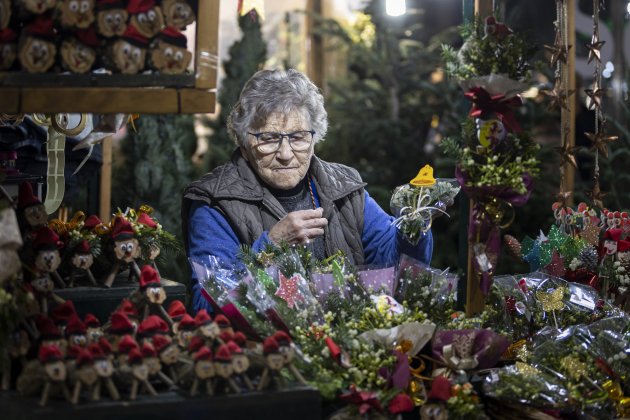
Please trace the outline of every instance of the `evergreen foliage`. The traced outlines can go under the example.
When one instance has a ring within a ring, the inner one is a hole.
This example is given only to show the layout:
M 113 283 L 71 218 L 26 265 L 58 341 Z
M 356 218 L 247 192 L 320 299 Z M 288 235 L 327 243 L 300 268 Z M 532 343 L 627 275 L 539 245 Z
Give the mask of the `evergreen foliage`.
M 242 38 L 234 43 L 229 50 L 230 60 L 223 62 L 226 78 L 222 79 L 218 95 L 218 100 L 220 107 L 220 113 L 216 119 L 206 119 L 205 124 L 212 129 L 212 133 L 208 138 L 209 148 L 204 160 L 204 166 L 209 170 L 228 161 L 235 147 L 233 140 L 229 137 L 227 129 L 227 119 L 231 110 L 238 100 L 241 90 L 248 79 L 257 71 L 261 69 L 266 60 L 267 51 L 265 42 L 262 36 L 260 20 L 254 11 L 238 18 L 239 26 L 243 34 Z

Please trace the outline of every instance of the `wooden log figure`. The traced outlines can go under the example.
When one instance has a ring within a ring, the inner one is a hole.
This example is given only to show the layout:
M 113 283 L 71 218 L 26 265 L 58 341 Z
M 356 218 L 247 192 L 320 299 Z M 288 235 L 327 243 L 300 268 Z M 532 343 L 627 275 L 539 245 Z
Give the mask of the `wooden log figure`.
M 135 233 L 129 221 L 118 215 L 114 221 L 111 236 L 114 246 L 114 252 L 116 260 L 112 269 L 104 282 L 104 286 L 111 287 L 117 274 L 120 270 L 122 265 L 129 265 L 129 281 L 132 281 L 133 277 L 140 278 L 140 270 L 136 262 L 141 253 L 138 240 L 135 236 Z
M 153 69 L 161 73 L 168 74 L 181 74 L 186 71 L 192 59 L 192 53 L 187 50 L 187 40 L 184 34 L 172 27 L 168 27 L 160 31 L 157 37 L 157 43 L 153 44 L 150 54 L 150 62 Z
M 120 303 L 116 310 L 123 313 L 127 316 L 133 327 L 135 332 L 137 332 L 140 321 L 140 317 L 138 309 L 136 305 L 129 299 L 125 298 Z
M 142 355 L 139 349 L 135 348 L 129 351 L 129 363 L 131 370 L 132 379 L 129 399 L 133 401 L 137 399 L 137 395 L 139 390 L 154 396 L 158 395 L 154 388 L 148 380 L 149 376 L 149 367 L 144 363 Z
M 71 28 L 86 29 L 94 22 L 95 18 L 94 10 L 95 8 L 95 0 L 60 0 L 57 9 L 59 13 L 59 21 L 64 28 Z
M 47 227 L 41 227 L 36 231 L 32 242 L 32 246 L 34 253 L 34 266 L 33 273 L 36 277 L 51 277 L 61 288 L 66 287 L 66 284 L 58 273 L 57 270 L 61 263 L 61 257 L 59 249 L 64 244 L 59 240 L 59 236 L 51 229 Z
M 284 366 L 289 369 L 289 370 L 296 380 L 303 385 L 307 385 L 307 382 L 293 363 L 295 359 L 296 352 L 295 347 L 289 335 L 283 331 L 279 330 L 274 333 L 273 337 L 275 338 L 279 345 L 279 349 L 280 353 L 284 356 Z
M 93 389 L 92 398 L 94 401 L 100 400 L 101 390 L 103 383 L 108 392 L 111 399 L 116 400 L 120 400 L 120 394 L 113 381 L 112 376 L 114 372 L 114 367 L 112 362 L 102 349 L 100 345 L 94 344 L 90 344 L 88 348 L 94 360 L 93 365 L 99 379 Z
M 56 34 L 53 27 L 53 20 L 50 16 L 41 15 L 23 28 L 18 45 L 18 57 L 22 67 L 26 71 L 30 73 L 43 73 L 49 70 L 55 62 L 57 52 L 56 39 Z
M 167 315 L 171 318 L 172 322 L 171 328 L 174 335 L 177 335 L 178 330 L 179 326 L 179 323 L 186 313 L 186 309 L 184 304 L 179 300 L 173 300 L 169 305 L 167 309 Z
M 199 310 L 194 319 L 196 327 L 196 334 L 204 339 L 209 346 L 212 346 L 215 340 L 220 335 L 220 330 L 217 324 L 213 322 L 211 318 L 205 309 Z
M 256 390 L 260 391 L 266 388 L 272 379 L 276 387 L 279 389 L 283 387 L 283 381 L 280 372 L 284 366 L 284 355 L 280 352 L 278 343 L 273 336 L 266 338 L 263 343 L 263 353 L 265 357 L 265 366 Z
M 159 275 L 155 269 L 150 265 L 146 265 L 142 267 L 139 280 L 139 291 L 143 299 L 145 306 L 143 319 L 147 317 L 152 313 L 154 313 L 161 317 L 170 326 L 172 321 L 165 310 L 162 305 L 166 299 L 166 293 L 163 287 L 162 287 Z
M 135 28 L 139 34 L 147 38 L 153 38 L 160 30 L 164 25 L 164 19 L 160 7 L 156 5 L 155 0 L 130 0 L 127 9 L 130 16 L 129 22 L 129 26 Z
M 53 387 L 60 387 L 67 401 L 71 400 L 70 392 L 66 384 L 67 371 L 64 362 L 64 357 L 58 347 L 53 344 L 51 345 L 44 345 L 40 346 L 38 358 L 45 374 L 45 380 L 39 403 L 40 406 L 46 406 L 50 396 Z
M 75 313 L 70 318 L 67 323 L 66 327 L 65 332 L 69 346 L 75 345 L 79 346 L 83 348 L 88 345 L 87 332 L 87 327 Z
M 251 391 L 255 389 L 251 380 L 247 374 L 247 370 L 249 369 L 250 365 L 249 357 L 246 355 L 241 347 L 233 341 L 229 341 L 227 344 L 230 351 L 232 355 L 232 364 L 233 368 L 234 376 L 238 381 L 242 383 L 244 387 Z
M 113 352 L 116 353 L 118 352 L 118 345 L 122 338 L 126 335 L 132 335 L 136 333 L 134 327 L 126 314 L 120 311 L 117 311 L 112 314 L 110 318 L 110 325 L 107 331 L 108 337 L 108 341 L 111 345 Z
M 195 334 L 196 326 L 194 319 L 189 315 L 185 314 L 179 323 L 179 326 L 175 335 L 177 342 L 181 350 L 186 350 Z
M 185 30 L 186 26 L 194 22 L 196 18 L 195 12 L 192 7 L 189 1 L 181 0 L 162 0 L 161 6 L 163 13 L 166 26 L 171 26 L 181 30 Z
M 169 336 L 163 335 L 157 335 L 153 337 L 152 343 L 159 356 L 160 361 L 164 370 L 166 370 L 166 374 L 172 382 L 176 383 L 178 381 L 178 377 L 176 368 L 179 362 L 180 353 L 179 349 Z
M 65 37 L 61 43 L 60 53 L 62 61 L 62 66 L 73 73 L 82 74 L 89 72 L 92 68 L 97 58 L 97 50 L 102 46 L 102 41 L 98 38 L 94 26 L 91 26 L 86 29 L 78 30 L 71 36 Z
M 0 30 L 0 71 L 9 70 L 13 65 L 17 56 L 17 34 L 10 28 L 7 28 Z
M 152 337 L 156 335 L 168 335 L 170 331 L 168 324 L 160 317 L 156 315 L 150 315 L 140 323 L 138 327 L 137 334 L 139 340 L 143 340 L 143 342 L 152 342 Z
M 86 335 L 88 343 L 97 343 L 102 336 L 103 336 L 103 332 L 100 321 L 92 313 L 87 313 L 84 318 L 84 323 L 87 328 Z
M 80 276 L 85 277 L 89 280 L 92 285 L 96 286 L 97 284 L 91 270 L 94 260 L 88 240 L 83 240 L 79 245 L 74 248 L 71 260 L 72 267 L 69 282 L 69 287 L 74 287 L 76 278 Z
M 64 337 L 66 336 L 66 330 L 68 322 L 72 316 L 76 316 L 76 310 L 72 301 L 73 300 L 68 300 L 63 303 L 55 307 L 51 312 L 51 317 L 55 323 L 56 326 Z
M 214 395 L 214 378 L 216 374 L 211 351 L 207 346 L 203 346 L 193 355 L 194 365 L 194 377 L 190 391 L 190 396 L 193 397 L 197 395 L 199 386 L 201 384 L 205 385 L 206 390 L 206 394 L 210 396 Z
M 96 25 L 98 34 L 106 38 L 111 38 L 123 35 L 127 29 L 128 13 L 125 7 L 125 2 L 122 0 L 97 0 L 96 11 Z
M 99 377 L 94 367 L 94 360 L 91 352 L 86 349 L 81 349 L 77 357 L 76 362 L 77 369 L 75 373 L 76 379 L 75 385 L 73 390 L 71 402 L 76 405 L 79 401 L 81 393 L 84 389 L 88 390 L 91 399 L 94 399 L 94 389 L 99 379 Z
M 20 14 L 21 17 L 31 17 L 34 15 L 40 15 L 50 10 L 55 8 L 57 0 L 17 0 L 16 2 L 17 6 L 21 13 Z
M 232 359 L 232 355 L 227 344 L 221 344 L 217 350 L 214 358 L 215 382 L 215 389 L 227 389 L 228 391 L 232 391 L 239 394 L 241 390 L 234 380 L 233 376 L 234 374 L 234 369 Z
M 144 362 L 148 368 L 148 374 L 150 379 L 156 379 L 160 381 L 170 387 L 174 387 L 175 385 L 173 381 L 162 371 L 162 365 L 154 346 L 150 343 L 145 341 L 142 346 L 141 351 Z
M 40 201 L 38 197 L 34 195 L 31 183 L 27 182 L 22 182 L 19 187 L 17 213 L 19 223 L 23 238 L 28 241 L 30 233 L 46 225 L 48 220 L 48 216 L 46 212 L 44 204 Z

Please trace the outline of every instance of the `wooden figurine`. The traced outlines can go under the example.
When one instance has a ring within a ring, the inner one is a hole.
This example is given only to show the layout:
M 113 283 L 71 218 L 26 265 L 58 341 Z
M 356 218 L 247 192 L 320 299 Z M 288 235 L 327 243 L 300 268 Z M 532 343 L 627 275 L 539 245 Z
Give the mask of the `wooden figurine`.
M 59 12 L 59 18 L 61 25 L 65 28 L 73 29 L 71 28 L 85 29 L 89 27 L 95 20 L 94 10 L 95 6 L 95 0 L 60 0 L 57 9 Z
M 200 309 L 197 313 L 194 319 L 196 327 L 196 335 L 200 336 L 205 340 L 207 344 L 211 346 L 220 333 L 219 327 L 216 323 L 212 322 L 211 318 L 205 309 Z
M 119 369 L 124 366 L 128 365 L 129 354 L 131 350 L 135 349 L 137 350 L 141 349 L 136 341 L 131 335 L 128 334 L 123 336 L 120 340 L 118 344 L 117 351 L 117 364 Z
M 152 343 L 159 357 L 161 363 L 164 369 L 168 369 L 166 374 L 172 382 L 176 383 L 178 380 L 178 376 L 176 371 L 176 367 L 179 361 L 180 352 L 179 349 L 169 336 L 163 335 L 157 335 L 152 338 Z
M 194 22 L 196 18 L 195 13 L 189 1 L 183 0 L 162 0 L 161 6 L 163 13 L 166 26 L 171 26 L 181 30 L 185 30 L 186 26 Z
M 143 319 L 147 317 L 152 313 L 156 313 L 170 326 L 172 321 L 165 310 L 162 305 L 166 299 L 166 293 L 161 284 L 159 275 L 155 269 L 150 265 L 146 265 L 142 267 L 139 280 L 139 290 L 142 296 L 145 306 Z
M 232 355 L 232 363 L 234 375 L 236 379 L 243 383 L 245 387 L 249 390 L 254 390 L 254 387 L 247 373 L 250 366 L 250 362 L 248 356 L 244 353 L 242 348 L 238 344 L 233 341 L 229 341 L 227 344 L 230 351 Z
M 284 357 L 284 366 L 288 368 L 296 380 L 304 385 L 308 384 L 299 371 L 293 363 L 295 359 L 296 351 L 292 341 L 289 335 L 283 331 L 279 330 L 274 333 L 273 337 L 275 338 L 279 345 L 279 349 Z
M 112 314 L 110 318 L 110 325 L 107 331 L 109 340 L 108 340 L 112 347 L 114 353 L 118 353 L 118 347 L 119 343 L 123 336 L 130 334 L 135 334 L 135 330 L 129 319 L 125 313 L 118 311 Z
M 278 342 L 272 336 L 266 338 L 263 343 L 263 353 L 265 357 L 265 366 L 256 390 L 260 391 L 266 388 L 272 378 L 279 389 L 282 381 L 280 372 L 284 366 L 284 355 L 280 351 Z
M 84 323 L 87 327 L 86 336 L 89 343 L 97 343 L 102 336 L 103 336 L 103 332 L 100 321 L 91 313 L 87 313 L 84 318 Z
M 134 330 L 134 333 L 137 332 L 140 321 L 140 316 L 137 307 L 129 298 L 124 298 L 116 309 L 116 310 L 125 314 L 132 325 Z
M 181 350 L 186 350 L 195 334 L 196 326 L 194 319 L 189 315 L 185 314 L 179 323 L 179 326 L 175 335 L 177 342 Z
M 123 35 L 127 29 L 128 13 L 125 7 L 125 2 L 122 0 L 97 0 L 96 11 L 96 24 L 98 34 L 106 38 L 110 38 Z
M 9 70 L 13 65 L 17 56 L 17 34 L 10 28 L 7 28 L 0 30 L 0 71 Z
M 234 331 L 231 324 L 229 320 L 226 316 L 222 314 L 219 314 L 215 316 L 214 321 L 217 325 L 221 333 L 226 332 L 227 332 L 231 335 L 234 334 Z
M 95 286 L 97 285 L 96 281 L 91 271 L 91 266 L 93 265 L 94 259 L 88 240 L 84 240 L 74 248 L 71 260 L 72 267 L 69 282 L 69 287 L 74 287 L 75 283 L 75 279 L 79 276 L 83 276 L 87 277 L 91 284 Z
M 96 60 L 98 48 L 103 44 L 96 34 L 95 26 L 91 26 L 86 29 L 78 30 L 71 36 L 65 37 L 61 43 L 60 54 L 62 61 L 62 66 L 66 69 L 73 73 L 82 74 L 89 72 L 92 68 Z
M 52 277 L 60 287 L 67 287 L 57 270 L 61 263 L 61 256 L 58 248 L 63 245 L 58 236 L 53 230 L 47 227 L 41 227 L 36 231 L 32 242 L 32 246 L 34 253 L 34 266 L 33 273 L 37 278 L 42 277 Z
M 129 398 L 131 401 L 136 400 L 139 388 L 154 396 L 158 395 L 156 391 L 148 380 L 149 374 L 149 367 L 144 363 L 142 355 L 139 349 L 133 348 L 128 355 L 132 378 L 131 387 Z
M 11 20 L 12 8 L 11 0 L 0 0 L 0 31 L 1 31 L 7 28 Z
M 140 270 L 135 260 L 140 257 L 140 249 L 138 240 L 135 236 L 135 233 L 130 223 L 119 215 L 114 221 L 111 235 L 114 245 L 114 252 L 116 260 L 111 271 L 104 282 L 104 286 L 111 287 L 117 274 L 120 270 L 123 264 L 129 266 L 129 282 L 133 277 L 140 278 Z
M 114 367 L 112 362 L 104 352 L 101 347 L 101 345 L 94 344 L 90 344 L 88 348 L 94 360 L 94 368 L 99 379 L 94 388 L 92 396 L 92 399 L 96 401 L 100 399 L 100 396 L 102 384 L 105 384 L 111 399 L 116 400 L 120 400 L 120 394 L 113 381 L 112 376 L 114 372 Z
M 173 300 L 169 305 L 167 309 L 167 314 L 171 319 L 172 323 L 171 327 L 174 335 L 177 335 L 180 320 L 181 320 L 186 313 L 186 309 L 184 304 L 179 300 Z
M 192 53 L 187 50 L 187 41 L 186 36 L 173 27 L 168 27 L 160 31 L 157 37 L 158 42 L 152 46 L 150 56 L 151 67 L 158 72 L 165 74 L 181 74 L 186 71 L 192 59 Z
M 51 317 L 62 335 L 66 337 L 66 328 L 69 320 L 73 315 L 76 316 L 76 310 L 72 301 L 68 300 L 63 303 L 55 307 L 51 312 Z
M 88 343 L 87 336 L 87 330 L 86 326 L 76 314 L 75 314 L 70 317 L 67 323 L 66 327 L 65 332 L 69 346 L 76 345 L 82 347 L 86 347 Z
M 45 374 L 45 380 L 39 403 L 40 406 L 46 406 L 53 386 L 58 386 L 62 391 L 65 398 L 69 401 L 71 400 L 71 396 L 65 381 L 67 374 L 66 366 L 63 361 L 64 357 L 60 350 L 56 345 L 52 344 L 53 345 L 44 345 L 40 346 L 38 358 Z
M 137 332 L 138 339 L 140 339 L 144 342 L 151 342 L 152 337 L 156 335 L 165 335 L 169 334 L 170 330 L 169 326 L 163 319 L 156 315 L 150 315 L 139 324 Z
M 53 26 L 52 18 L 48 16 L 42 15 L 36 18 L 22 29 L 21 35 L 18 45 L 18 57 L 23 69 L 29 73 L 43 73 L 49 70 L 53 65 L 55 61 L 57 52 L 57 48 L 55 40 L 56 36 Z
M 427 402 L 420 408 L 420 416 L 421 420 L 448 420 L 448 411 L 446 403 L 451 396 L 451 383 L 445 376 L 438 376 L 433 380 L 430 391 L 427 397 Z
M 19 187 L 17 212 L 18 220 L 22 234 L 25 240 L 29 239 L 30 233 L 46 225 L 48 220 L 48 216 L 46 212 L 44 204 L 40 201 L 38 197 L 34 195 L 31 183 L 29 182 L 22 182 Z
M 41 15 L 47 11 L 55 8 L 57 0 L 17 0 L 16 3 L 21 12 L 21 17 L 30 17 L 34 15 Z
M 217 385 L 221 386 L 221 382 L 227 383 L 229 389 L 236 393 L 240 393 L 240 389 L 233 378 L 234 371 L 232 359 L 232 355 L 227 344 L 221 344 L 217 350 L 214 359 L 214 367 L 216 380 L 215 385 L 215 390 Z
M 147 38 L 153 38 L 160 30 L 164 25 L 164 19 L 160 7 L 156 5 L 155 0 L 130 0 L 127 7 L 127 10 L 130 16 L 129 26 L 135 28 L 139 34 Z
M 175 385 L 173 381 L 162 371 L 162 365 L 159 358 L 154 346 L 150 343 L 145 341 L 142 346 L 141 351 L 144 362 L 148 368 L 148 375 L 150 379 L 157 379 L 164 383 L 170 387 L 174 387 Z
M 210 396 L 214 395 L 214 386 L 215 368 L 213 363 L 211 350 L 206 346 L 202 346 L 193 356 L 194 364 L 194 377 L 190 391 L 190 396 L 193 397 L 197 395 L 199 386 L 201 384 L 205 384 L 206 390 L 206 394 Z
M 148 214 L 143 211 L 139 213 L 136 221 L 136 225 L 139 230 L 140 236 L 150 239 L 147 241 L 143 241 L 143 245 L 149 249 L 143 249 L 144 251 L 143 258 L 148 259 L 155 270 L 160 274 L 155 260 L 160 255 L 161 251 L 160 245 L 158 239 L 159 231 L 161 230 L 161 226 Z
M 78 403 L 81 393 L 84 388 L 88 390 L 92 399 L 94 399 L 94 389 L 99 379 L 99 377 L 94 366 L 94 360 L 91 352 L 86 349 L 81 349 L 76 359 L 76 370 L 75 374 L 76 380 L 72 394 L 71 401 L 75 406 Z

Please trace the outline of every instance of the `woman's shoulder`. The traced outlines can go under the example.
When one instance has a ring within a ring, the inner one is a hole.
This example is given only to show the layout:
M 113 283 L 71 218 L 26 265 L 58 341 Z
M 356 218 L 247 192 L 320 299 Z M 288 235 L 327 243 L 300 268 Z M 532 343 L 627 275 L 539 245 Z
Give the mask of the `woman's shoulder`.
M 330 180 L 343 183 L 349 186 L 363 187 L 366 185 L 363 181 L 359 173 L 356 169 L 346 165 L 338 163 L 325 161 L 317 157 L 316 156 L 313 162 L 317 173 L 321 176 L 323 175 Z

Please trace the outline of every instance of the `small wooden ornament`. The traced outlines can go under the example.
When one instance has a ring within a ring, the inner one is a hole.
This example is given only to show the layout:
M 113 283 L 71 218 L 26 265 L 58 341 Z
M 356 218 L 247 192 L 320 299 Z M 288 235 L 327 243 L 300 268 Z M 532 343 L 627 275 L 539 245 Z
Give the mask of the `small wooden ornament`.
M 194 319 L 189 315 L 185 314 L 180 321 L 175 336 L 180 349 L 185 350 L 189 347 L 190 342 L 195 335 L 195 331 L 196 327 Z
M 75 373 L 76 380 L 72 395 L 71 402 L 76 405 L 79 401 L 80 395 L 83 389 L 87 389 L 92 399 L 94 399 L 94 389 L 99 380 L 99 377 L 94 367 L 94 360 L 91 352 L 86 349 L 81 349 L 76 361 L 77 369 Z
M 119 310 L 111 314 L 109 329 L 107 327 L 108 339 L 114 353 L 118 353 L 118 346 L 121 339 L 128 334 L 132 335 L 135 334 L 135 329 L 128 316 L 122 311 Z
M 69 401 L 71 400 L 70 392 L 66 384 L 67 371 L 63 359 L 63 355 L 57 346 L 53 345 L 41 345 L 38 358 L 45 374 L 45 380 L 39 403 L 40 406 L 46 406 L 53 386 L 60 387 L 65 398 Z
M 101 386 L 104 384 L 112 400 L 120 400 L 120 394 L 113 381 L 112 376 L 114 372 L 114 367 L 112 362 L 107 355 L 103 352 L 100 345 L 96 344 L 89 344 L 88 349 L 91 353 L 94 360 L 94 368 L 99 379 L 93 389 L 92 398 L 94 400 L 100 400 Z
M 242 348 L 237 344 L 233 341 L 226 343 L 232 355 L 232 363 L 233 367 L 234 377 L 244 384 L 244 385 L 249 391 L 254 390 L 253 384 L 247 373 L 250 366 L 250 361 L 248 356 L 244 352 Z
M 186 309 L 184 304 L 179 300 L 172 300 L 167 309 L 167 315 L 171 318 L 172 322 L 171 328 L 174 335 L 177 335 L 179 327 L 179 323 L 183 318 L 186 313 Z
M 307 385 L 307 382 L 293 363 L 295 359 L 296 351 L 293 343 L 290 337 L 286 332 L 282 331 L 276 331 L 273 336 L 279 344 L 279 352 L 283 355 L 284 359 L 284 366 L 288 368 L 291 373 L 296 380 L 303 385 Z
M 0 31 L 1 31 L 7 28 L 11 20 L 12 6 L 11 0 L 0 0 Z
M 166 299 L 166 293 L 164 288 L 162 287 L 159 275 L 155 269 L 150 265 L 146 265 L 142 267 L 139 280 L 139 291 L 145 304 L 144 317 L 145 320 L 151 313 L 155 313 L 165 321 L 170 327 L 173 322 L 162 305 Z
M 196 327 L 196 335 L 200 336 L 208 345 L 212 345 L 214 341 L 220 334 L 220 330 L 217 324 L 214 321 L 213 323 L 211 318 L 205 309 L 199 310 L 194 319 Z
M 222 382 L 228 384 L 228 389 L 236 393 L 240 393 L 240 389 L 233 378 L 234 370 L 232 359 L 232 354 L 229 349 L 228 345 L 222 344 L 218 348 L 214 357 L 215 383 L 215 389 Z
M 46 277 L 54 279 L 58 286 L 63 288 L 67 286 L 57 271 L 61 263 L 61 256 L 58 248 L 63 245 L 58 236 L 53 230 L 47 227 L 41 227 L 35 232 L 34 237 L 31 243 L 34 253 L 34 264 L 33 273 L 36 278 Z
M 150 379 L 156 379 L 162 382 L 170 387 L 174 387 L 175 383 L 162 371 L 162 365 L 154 346 L 150 343 L 145 341 L 142 346 L 141 352 L 144 362 L 148 368 L 148 375 Z
M 142 35 L 147 38 L 152 38 L 161 30 L 164 25 L 164 19 L 160 7 L 156 5 L 155 0 L 130 0 L 127 9 L 130 16 L 129 22 L 129 26 L 133 27 Z
M 129 398 L 132 401 L 136 399 L 140 386 L 143 387 L 139 390 L 143 390 L 150 395 L 156 396 L 157 392 L 148 380 L 149 374 L 149 367 L 144 363 L 142 355 L 138 349 L 134 348 L 129 353 L 129 364 L 131 368 L 132 380 Z
M 56 35 L 53 26 L 52 17 L 41 15 L 23 28 L 18 45 L 18 57 L 21 65 L 24 70 L 30 73 L 42 73 L 48 71 L 53 65 L 55 61 L 57 52 L 56 41 Z
M 57 0 L 17 0 L 16 3 L 17 6 L 21 12 L 22 17 L 26 17 L 34 15 L 40 15 L 50 10 L 55 8 Z
M 194 355 L 194 377 L 190 391 L 190 396 L 193 397 L 197 395 L 199 386 L 201 384 L 205 384 L 207 395 L 211 396 L 214 395 L 214 378 L 216 374 L 211 351 L 207 346 L 202 346 Z
M 87 328 L 86 335 L 88 342 L 88 344 L 93 343 L 98 343 L 99 339 L 103 336 L 103 330 L 100 322 L 92 313 L 87 313 L 84 318 L 84 322 Z
M 129 266 L 129 281 L 132 281 L 133 277 L 140 278 L 140 270 L 136 262 L 141 254 L 139 243 L 131 224 L 127 220 L 119 215 L 114 221 L 111 236 L 114 246 L 114 252 L 116 260 L 109 274 L 106 278 L 103 283 L 106 287 L 111 287 L 117 274 L 123 265 Z
M 161 335 L 157 335 L 153 337 L 152 343 L 158 355 L 164 371 L 165 370 L 167 371 L 166 376 L 174 383 L 178 382 L 178 377 L 176 368 L 179 362 L 180 352 L 178 347 L 169 336 Z
M 98 34 L 106 38 L 110 38 L 123 35 L 127 29 L 128 13 L 125 7 L 125 2 L 121 0 L 98 0 L 96 8 L 96 24 Z
M 22 182 L 19 187 L 17 213 L 18 221 L 21 227 L 22 235 L 26 241 L 29 237 L 31 232 L 40 228 L 47 224 L 48 218 L 44 205 L 34 193 L 30 182 Z
M 186 26 L 194 22 L 196 18 L 195 13 L 191 5 L 188 1 L 180 0 L 162 0 L 161 6 L 163 13 L 166 26 L 171 26 L 181 30 L 185 29 Z
M 59 0 L 59 3 L 57 7 L 59 14 L 59 21 L 64 28 L 71 28 L 86 29 L 94 22 L 95 18 L 94 12 L 95 0 Z
M 89 72 L 92 68 L 96 60 L 97 54 L 97 50 L 102 44 L 97 35 L 94 27 L 90 26 L 89 28 L 76 31 L 73 36 L 67 37 L 62 41 L 61 46 L 60 53 L 62 61 L 62 66 L 66 69 L 74 73 L 81 74 Z
M 157 38 L 158 42 L 152 45 L 150 56 L 151 67 L 155 70 L 165 74 L 181 74 L 186 71 L 192 59 L 192 53 L 187 50 L 187 41 L 185 35 L 181 33 L 176 29 L 172 27 L 167 27 L 158 34 Z
M 80 244 L 73 249 L 71 259 L 70 259 L 72 267 L 69 282 L 69 287 L 74 287 L 76 278 L 79 277 L 86 277 L 94 287 L 97 285 L 96 281 L 91 271 L 91 266 L 93 265 L 94 259 L 90 246 L 87 240 L 83 240 Z
M 263 353 L 265 357 L 265 366 L 256 390 L 260 391 L 266 388 L 269 384 L 270 380 L 274 381 L 277 388 L 282 388 L 283 385 L 283 381 L 281 377 L 280 372 L 284 366 L 284 355 L 279 350 L 279 345 L 273 336 L 266 338 L 263 343 Z
M 86 347 L 88 343 L 87 335 L 87 329 L 85 325 L 76 314 L 73 314 L 68 321 L 66 326 L 65 333 L 67 337 L 68 345 L 72 346 L 74 345 L 78 346 L 82 348 Z

